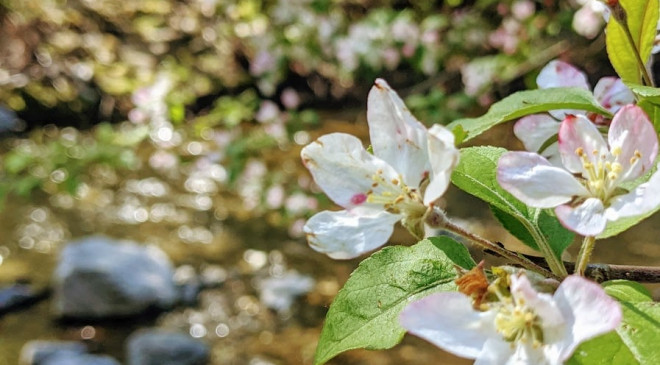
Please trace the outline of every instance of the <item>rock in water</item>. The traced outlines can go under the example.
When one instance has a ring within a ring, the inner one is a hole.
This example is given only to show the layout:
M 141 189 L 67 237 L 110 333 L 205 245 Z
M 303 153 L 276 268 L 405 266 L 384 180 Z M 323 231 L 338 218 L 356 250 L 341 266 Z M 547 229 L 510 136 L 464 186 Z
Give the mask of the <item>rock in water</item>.
M 53 306 L 56 315 L 71 318 L 98 318 L 137 315 L 149 308 L 169 308 L 177 301 L 177 292 L 173 279 L 173 267 L 169 259 L 163 251 L 156 247 L 140 245 L 132 242 L 118 241 L 106 237 L 92 236 L 69 244 L 62 250 L 53 280 Z
M 87 353 L 87 348 L 83 343 L 70 341 L 60 341 L 34 340 L 26 343 L 21 350 L 20 365 L 121 365 L 118 361 L 111 357 L 106 355 L 96 355 Z
M 187 334 L 154 329 L 141 330 L 131 335 L 127 341 L 127 365 L 204 365 L 208 363 L 210 354 L 208 346 L 204 343 L 191 337 Z
M 59 341 L 37 340 L 33 340 L 26 343 L 21 349 L 20 364 L 23 365 L 41 365 L 47 362 L 49 359 L 57 357 L 75 357 L 87 353 L 87 348 L 83 343 L 71 341 Z

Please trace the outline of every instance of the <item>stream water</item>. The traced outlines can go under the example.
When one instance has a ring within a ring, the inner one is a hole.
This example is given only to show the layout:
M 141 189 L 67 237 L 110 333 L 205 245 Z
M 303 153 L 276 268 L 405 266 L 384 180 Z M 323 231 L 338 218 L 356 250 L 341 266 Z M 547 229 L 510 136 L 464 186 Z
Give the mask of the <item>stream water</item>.
M 327 307 L 360 260 L 336 262 L 310 249 L 302 237 L 292 234 L 291 225 L 284 224 L 281 214 L 262 209 L 258 211 L 246 209 L 241 196 L 214 187 L 213 174 L 202 176 L 189 171 L 167 174 L 145 168 L 126 174 L 117 174 L 112 171 L 98 170 L 83 192 L 74 197 L 58 194 L 37 194 L 30 200 L 11 198 L 0 215 L 0 283 L 5 284 L 28 279 L 36 288 L 48 285 L 58 252 L 68 240 L 92 234 L 101 234 L 158 246 L 168 253 L 177 268 L 177 281 L 198 276 L 219 284 L 202 291 L 195 305 L 178 307 L 166 313 L 153 313 L 127 320 L 63 322 L 51 315 L 49 299 L 0 317 L 0 364 L 17 364 L 21 348 L 28 340 L 43 339 L 79 340 L 88 343 L 93 351 L 111 355 L 121 361 L 125 360 L 124 341 L 130 333 L 141 327 L 158 326 L 186 332 L 211 344 L 213 364 L 311 364 Z M 638 229 L 598 244 L 595 254 L 595 261 L 645 265 L 660 264 L 659 221 L 657 216 L 642 223 Z M 450 355 L 412 336 L 406 336 L 402 344 L 388 351 L 351 351 L 332 360 L 330 364 L 467 364 L 471 362 Z M 491 240 L 516 244 L 493 220 L 486 206 L 477 200 L 451 188 L 446 197 L 447 212 Z M 313 278 L 315 283 L 311 291 L 296 298 L 291 306 L 278 311 L 269 308 L 260 300 L 259 287 L 270 278 L 280 278 L 293 273 Z M 299 145 L 275 151 L 267 151 L 261 158 L 269 171 L 277 166 L 288 170 L 289 179 L 307 176 L 298 161 Z M 323 130 L 313 132 L 310 138 L 324 131 L 345 131 L 366 137 L 365 123 L 336 120 L 324 124 Z M 510 131 L 499 129 L 491 134 L 492 141 L 511 140 Z M 405 231 L 398 230 L 392 240 L 393 244 L 412 241 Z M 203 170 L 212 172 L 215 165 L 211 164 Z

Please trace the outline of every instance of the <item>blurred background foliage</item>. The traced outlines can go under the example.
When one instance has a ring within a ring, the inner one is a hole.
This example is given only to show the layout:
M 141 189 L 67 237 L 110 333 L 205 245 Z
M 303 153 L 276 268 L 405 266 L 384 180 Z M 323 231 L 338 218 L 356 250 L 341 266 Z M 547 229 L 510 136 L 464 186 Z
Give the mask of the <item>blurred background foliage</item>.
M 575 11 L 586 1 L 523 0 L 423 1 L 366 0 L 151 0 L 132 2 L 114 0 L 6 0 L 0 7 L 0 128 L 4 135 L 0 195 L 67 192 L 75 195 L 82 183 L 90 184 L 92 168 L 99 164 L 111 169 L 134 171 L 147 165 L 161 172 L 207 159 L 223 169 L 221 183 L 231 187 L 239 180 L 252 159 L 268 150 L 289 151 L 311 140 L 308 131 L 320 126 L 321 116 L 333 111 L 357 110 L 363 107 L 367 92 L 375 77 L 384 77 L 405 96 L 412 111 L 425 123 L 447 123 L 460 116 L 480 114 L 493 100 L 521 88 L 534 87 L 534 75 L 523 77 L 557 56 L 582 59 L 602 57 L 602 39 L 581 38 L 571 27 Z M 290 180 L 290 176 L 274 177 L 260 192 L 259 206 L 266 202 L 269 188 Z M 285 189 L 286 193 L 309 190 L 310 183 L 295 183 Z M 591 63 L 587 71 L 597 75 L 604 67 Z

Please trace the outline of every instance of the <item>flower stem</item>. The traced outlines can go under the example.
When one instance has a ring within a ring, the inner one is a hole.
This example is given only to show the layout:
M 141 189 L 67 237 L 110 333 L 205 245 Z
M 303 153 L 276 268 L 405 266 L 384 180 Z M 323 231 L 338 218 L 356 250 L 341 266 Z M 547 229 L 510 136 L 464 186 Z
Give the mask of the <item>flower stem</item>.
M 439 208 L 433 207 L 426 218 L 426 223 L 433 228 L 440 228 L 449 231 L 462 237 L 476 244 L 484 249 L 489 250 L 500 256 L 520 265 L 525 268 L 536 272 L 550 278 L 561 280 L 561 277 L 543 267 L 538 265 L 525 257 L 514 252 L 506 249 L 498 244 L 488 240 L 468 231 L 461 227 L 451 222 Z
M 549 242 L 544 235 L 540 232 L 536 226 L 532 225 L 525 221 L 520 221 L 526 226 L 527 230 L 531 233 L 534 240 L 537 244 L 547 263 L 551 271 L 559 277 L 564 277 L 568 275 L 568 273 L 560 258 L 555 255 L 551 247 Z M 538 221 L 538 216 L 541 212 L 541 210 L 537 208 L 536 216 L 534 217 L 535 221 Z
M 595 245 L 596 240 L 594 236 L 585 236 L 576 262 L 575 273 L 579 275 L 584 276 L 585 272 Z

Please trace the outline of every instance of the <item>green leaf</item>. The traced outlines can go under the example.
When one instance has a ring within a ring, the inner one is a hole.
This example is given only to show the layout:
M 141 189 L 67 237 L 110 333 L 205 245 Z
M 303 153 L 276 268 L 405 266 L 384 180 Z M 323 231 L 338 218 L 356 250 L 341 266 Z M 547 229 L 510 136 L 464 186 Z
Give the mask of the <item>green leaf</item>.
M 411 247 L 395 246 L 385 248 L 364 260 L 352 274 L 333 302 L 328 312 L 316 352 L 314 364 L 323 364 L 341 352 L 357 348 L 376 349 L 386 349 L 395 346 L 403 337 L 405 330 L 399 325 L 398 316 L 408 303 L 435 292 L 457 290 L 454 281 L 457 277 L 454 263 L 469 269 L 475 265 L 465 247 L 448 237 L 438 237 L 423 240 Z
M 656 104 L 647 100 L 641 100 L 636 104 L 640 107 L 646 112 L 650 119 L 655 129 L 656 133 L 660 133 L 660 104 Z
M 588 365 L 597 364 L 620 365 L 628 365 L 638 363 L 630 350 L 623 342 L 618 334 L 614 331 L 597 337 L 589 341 L 582 343 L 575 351 L 572 357 L 567 361 L 566 365 Z
M 660 349 L 657 344 L 660 334 L 660 303 L 653 302 L 647 289 L 638 283 L 624 280 L 616 280 L 603 283 L 605 291 L 620 302 L 623 315 L 622 323 L 615 331 L 586 342 L 578 347 L 568 364 L 660 364 Z
M 638 52 L 644 65 L 648 62 L 654 42 L 659 13 L 657 0 L 620 0 L 619 4 L 625 9 L 628 28 L 635 46 L 630 44 L 628 36 L 623 25 L 617 21 L 613 15 L 612 20 L 608 22 L 606 29 L 606 46 L 609 58 L 614 68 L 624 82 L 629 83 L 641 83 L 641 75 L 639 63 L 635 55 Z
M 658 339 L 660 339 L 660 302 L 643 302 L 634 303 L 626 302 L 621 302 L 623 313 L 623 321 L 616 331 L 626 345 L 640 364 L 644 364 L 655 365 L 660 364 L 660 348 L 658 345 Z
M 466 247 L 449 237 L 445 236 L 427 238 L 434 246 L 442 251 L 447 257 L 450 260 L 455 264 L 467 270 L 472 269 L 476 265 L 472 257 Z
M 470 140 L 498 124 L 532 114 L 558 109 L 576 109 L 594 112 L 608 116 L 612 115 L 598 103 L 591 92 L 578 88 L 549 88 L 517 92 L 492 105 L 486 114 L 477 118 L 468 118 L 456 120 L 448 125 L 449 130 L 456 130 L 460 125 L 466 135 L 463 141 Z
M 660 132 L 660 88 L 628 83 L 626 85 L 635 95 L 637 99 L 637 105 L 643 109 L 649 117 L 655 128 L 656 132 Z
M 646 86 L 634 83 L 627 83 L 626 86 L 641 100 L 646 100 L 652 103 L 660 105 L 660 88 L 650 87 L 652 86 Z
M 537 250 L 542 249 L 542 245 L 549 246 L 556 258 L 560 258 L 564 250 L 573 242 L 574 234 L 563 227 L 556 218 L 546 210 L 528 207 L 503 189 L 496 180 L 497 162 L 506 149 L 488 146 L 486 147 L 473 147 L 461 149 L 461 156 L 459 164 L 454 171 L 451 178 L 453 183 L 462 190 L 481 199 L 490 204 L 496 218 L 515 236 L 527 245 Z
M 624 280 L 613 280 L 602 283 L 602 285 L 607 294 L 620 301 L 631 302 L 631 303 L 652 301 L 652 297 L 647 288 L 636 282 Z
M 539 250 L 539 248 L 530 232 L 526 228 L 520 221 L 513 216 L 498 208 L 490 204 L 491 211 L 496 219 L 502 224 L 505 229 L 522 242 L 528 246 L 536 250 Z
M 660 337 L 660 303 L 653 302 L 646 289 L 637 283 L 621 280 L 605 283 L 604 286 L 606 292 L 620 301 L 623 313 L 623 319 L 622 324 L 615 330 L 623 342 L 628 347 L 635 358 L 641 364 L 660 364 L 660 349 L 657 342 Z
M 454 135 L 455 140 L 455 144 L 458 145 L 460 144 L 467 138 L 468 134 L 463 128 L 461 124 L 455 126 L 452 130 L 452 132 Z

